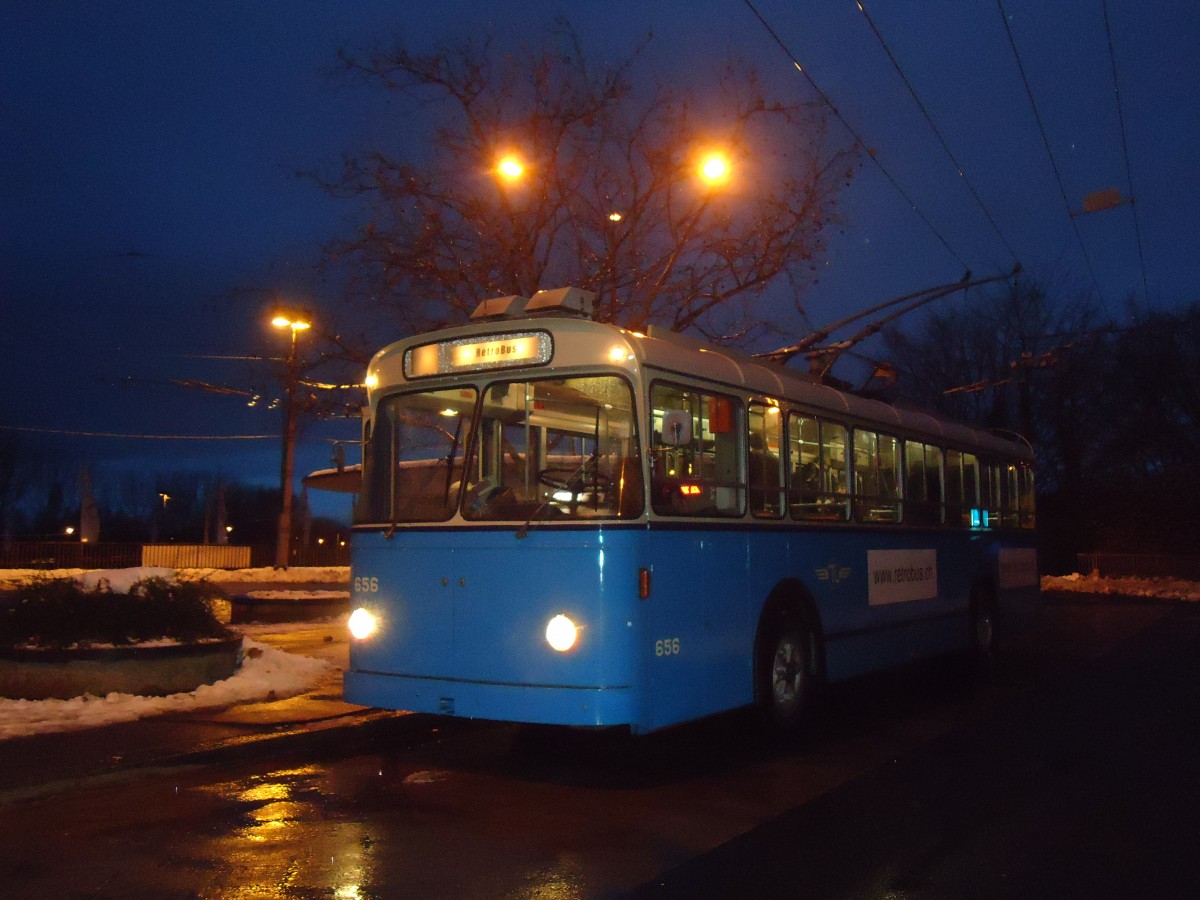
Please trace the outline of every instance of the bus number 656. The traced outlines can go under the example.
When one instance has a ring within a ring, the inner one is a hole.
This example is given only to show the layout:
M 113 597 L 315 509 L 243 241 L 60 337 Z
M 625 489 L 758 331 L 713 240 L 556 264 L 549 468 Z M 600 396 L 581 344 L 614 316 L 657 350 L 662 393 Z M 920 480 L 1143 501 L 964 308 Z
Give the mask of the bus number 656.
M 679 637 L 657 640 L 655 643 L 655 655 L 658 657 L 677 655 L 681 652 Z

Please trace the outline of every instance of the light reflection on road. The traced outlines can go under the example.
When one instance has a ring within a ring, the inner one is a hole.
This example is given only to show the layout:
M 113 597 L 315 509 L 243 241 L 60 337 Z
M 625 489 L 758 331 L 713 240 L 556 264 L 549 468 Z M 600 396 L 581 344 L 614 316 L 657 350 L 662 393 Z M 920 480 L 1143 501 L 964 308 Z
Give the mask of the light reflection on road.
M 364 898 L 363 885 L 369 882 L 373 843 L 361 822 L 347 819 L 337 811 L 338 799 L 327 791 L 328 771 L 318 765 L 276 770 L 241 781 L 227 781 L 198 787 L 196 791 L 220 802 L 237 824 L 223 835 L 213 835 L 204 854 L 219 858 L 228 871 L 219 889 L 221 897 L 244 898 L 305 896 L 313 892 L 346 900 Z

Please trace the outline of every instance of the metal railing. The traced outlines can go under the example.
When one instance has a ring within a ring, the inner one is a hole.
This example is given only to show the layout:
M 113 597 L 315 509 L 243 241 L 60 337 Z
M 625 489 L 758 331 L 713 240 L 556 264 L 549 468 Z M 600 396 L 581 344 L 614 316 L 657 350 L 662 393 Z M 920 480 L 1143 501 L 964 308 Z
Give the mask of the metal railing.
M 101 543 L 34 541 L 20 541 L 0 545 L 0 568 L 15 569 L 48 569 L 69 568 L 108 569 L 136 567 L 141 565 L 142 547 L 141 543 Z
M 1105 577 L 1169 578 L 1200 581 L 1200 557 L 1192 557 L 1148 554 L 1082 553 L 1077 556 L 1079 571 L 1084 574 L 1096 572 Z

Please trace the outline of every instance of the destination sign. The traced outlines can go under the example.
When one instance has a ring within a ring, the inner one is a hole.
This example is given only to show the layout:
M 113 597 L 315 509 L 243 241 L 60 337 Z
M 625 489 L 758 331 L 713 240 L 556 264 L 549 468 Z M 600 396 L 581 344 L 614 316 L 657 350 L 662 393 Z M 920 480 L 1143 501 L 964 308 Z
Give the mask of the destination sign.
M 434 343 L 412 348 L 405 353 L 404 364 L 406 378 L 417 378 L 457 372 L 465 372 L 533 365 L 544 365 L 552 359 L 553 343 L 549 333 L 539 331 L 472 337 Z

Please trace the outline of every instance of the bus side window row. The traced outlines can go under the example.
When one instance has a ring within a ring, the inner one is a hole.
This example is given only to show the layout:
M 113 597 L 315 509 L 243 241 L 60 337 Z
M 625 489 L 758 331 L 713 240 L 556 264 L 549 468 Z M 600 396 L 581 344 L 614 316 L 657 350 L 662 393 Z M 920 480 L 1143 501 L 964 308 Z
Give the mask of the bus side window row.
M 902 442 L 893 436 L 864 429 L 851 430 L 839 423 L 794 413 L 783 416 L 777 407 L 751 403 L 748 419 L 748 469 L 751 514 L 763 518 L 780 518 L 786 514 L 801 520 L 844 521 L 852 517 L 863 522 L 988 527 L 1032 528 L 1035 523 L 1033 472 L 1027 465 L 981 461 L 973 454 L 912 440 Z
M 1033 527 L 1035 520 L 1032 470 L 1026 465 L 981 460 L 974 454 L 860 428 L 851 429 L 839 422 L 783 410 L 777 404 L 753 401 L 745 408 L 737 399 L 659 383 L 652 388 L 654 418 L 651 459 L 654 510 L 660 514 L 690 516 L 741 516 L 744 505 L 755 518 L 861 522 L 968 527 Z M 662 423 L 669 419 L 671 426 L 665 436 Z M 746 482 L 740 481 L 744 455 Z

